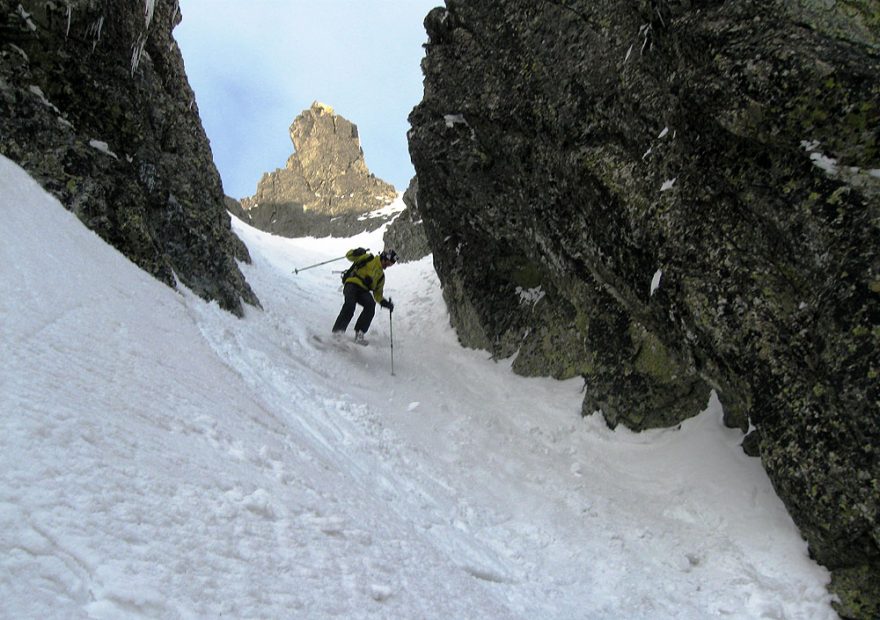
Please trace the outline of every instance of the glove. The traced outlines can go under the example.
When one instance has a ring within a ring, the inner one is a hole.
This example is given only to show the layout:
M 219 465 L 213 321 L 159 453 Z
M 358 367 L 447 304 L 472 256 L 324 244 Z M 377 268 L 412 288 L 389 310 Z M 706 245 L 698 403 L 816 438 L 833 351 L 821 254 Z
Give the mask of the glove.
M 380 302 L 380 306 L 387 309 L 391 312 L 393 312 L 394 306 L 394 305 L 390 298 L 386 298 L 388 299 L 384 299 Z
M 365 255 L 366 253 L 366 249 L 360 247 L 353 250 L 352 250 L 351 254 L 356 257 Z

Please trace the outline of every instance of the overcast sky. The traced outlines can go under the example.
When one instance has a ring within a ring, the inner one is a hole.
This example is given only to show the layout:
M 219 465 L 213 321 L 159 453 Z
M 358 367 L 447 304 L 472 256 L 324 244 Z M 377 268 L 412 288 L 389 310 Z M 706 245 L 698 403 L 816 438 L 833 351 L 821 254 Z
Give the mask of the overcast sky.
M 445 4 L 439 0 L 179 0 L 183 20 L 173 33 L 183 53 L 188 78 L 195 92 L 201 115 L 227 195 L 239 198 L 253 195 L 262 174 L 283 167 L 293 148 L 288 129 L 295 117 L 316 100 L 332 106 L 336 112 L 357 125 L 367 165 L 371 171 L 403 192 L 414 173 L 407 150 L 408 113 L 422 98 L 422 77 L 420 67 L 426 36 L 422 21 L 431 8 Z

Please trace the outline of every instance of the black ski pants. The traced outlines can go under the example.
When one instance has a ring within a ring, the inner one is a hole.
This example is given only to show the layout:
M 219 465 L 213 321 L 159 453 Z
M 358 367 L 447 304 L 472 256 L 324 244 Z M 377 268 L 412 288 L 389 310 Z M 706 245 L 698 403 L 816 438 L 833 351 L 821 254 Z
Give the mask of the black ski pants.
M 375 313 L 376 303 L 371 292 L 353 283 L 349 282 L 345 284 L 343 288 L 344 302 L 333 328 L 333 332 L 345 332 L 354 314 L 357 304 L 360 304 L 363 308 L 355 324 L 355 331 L 367 332 Z

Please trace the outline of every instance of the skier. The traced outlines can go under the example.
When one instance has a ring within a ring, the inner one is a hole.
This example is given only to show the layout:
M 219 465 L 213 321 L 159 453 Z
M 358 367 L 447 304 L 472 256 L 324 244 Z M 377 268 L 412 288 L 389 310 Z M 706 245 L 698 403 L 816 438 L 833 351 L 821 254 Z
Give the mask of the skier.
M 334 335 L 344 333 L 354 314 L 356 305 L 360 304 L 363 308 L 355 324 L 355 342 L 366 345 L 365 334 L 368 330 L 375 313 L 375 303 L 392 312 L 395 307 L 390 298 L 383 298 L 383 290 L 385 281 L 384 270 L 397 262 L 397 255 L 394 250 L 386 249 L 378 256 L 370 255 L 363 247 L 347 251 L 346 258 L 353 263 L 343 277 L 343 285 L 344 302 L 333 328 Z

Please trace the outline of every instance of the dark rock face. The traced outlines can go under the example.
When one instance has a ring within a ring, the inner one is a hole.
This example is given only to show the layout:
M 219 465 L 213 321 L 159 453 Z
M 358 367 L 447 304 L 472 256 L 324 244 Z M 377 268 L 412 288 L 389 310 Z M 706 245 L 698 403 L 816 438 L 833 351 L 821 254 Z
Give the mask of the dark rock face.
M 598 0 L 473 2 L 449 0 L 426 17 L 425 97 L 411 114 L 410 150 L 419 182 L 419 207 L 452 320 L 463 344 L 506 356 L 517 353 L 517 372 L 586 379 L 585 415 L 600 409 L 609 423 L 638 429 L 672 425 L 701 410 L 713 388 L 724 405 L 728 425 L 759 430 L 749 441 L 818 560 L 832 570 L 843 617 L 876 618 L 880 612 L 880 464 L 880 79 L 880 15 L 874 2 Z
M 418 209 L 418 181 L 415 176 L 404 193 L 403 198 L 406 208 L 389 225 L 383 237 L 384 247 L 393 249 L 397 252 L 400 262 L 416 261 L 432 253 L 422 225 L 422 219 Z
M 252 225 L 265 231 L 289 237 L 334 235 L 347 236 L 366 230 L 373 230 L 388 221 L 388 217 L 376 216 L 367 218 L 363 216 L 388 205 L 396 198 L 396 188 L 369 173 L 361 148 L 356 125 L 338 115 L 327 105 L 316 102 L 295 119 L 290 128 L 290 135 L 295 151 L 287 161 L 285 168 L 264 174 L 258 185 L 256 194 L 241 201 Z
M 224 203 L 227 211 L 236 217 L 246 222 L 250 219 L 239 201 L 229 196 L 224 196 Z
M 249 259 L 245 246 L 231 232 L 220 182 L 172 31 L 181 18 L 176 0 L 123 3 L 94 0 L 58 2 L 0 0 L 0 153 L 18 163 L 91 228 L 145 270 L 172 287 L 178 279 L 204 298 L 215 299 L 225 308 L 241 315 L 242 302 L 259 303 L 234 261 Z

